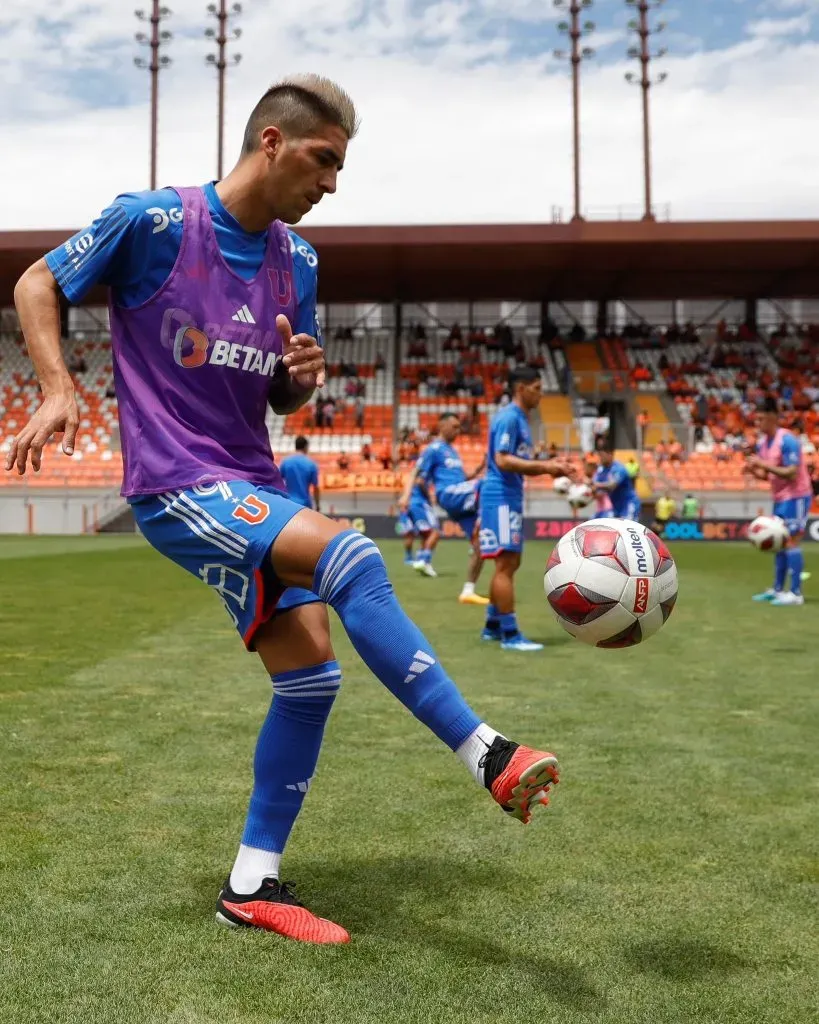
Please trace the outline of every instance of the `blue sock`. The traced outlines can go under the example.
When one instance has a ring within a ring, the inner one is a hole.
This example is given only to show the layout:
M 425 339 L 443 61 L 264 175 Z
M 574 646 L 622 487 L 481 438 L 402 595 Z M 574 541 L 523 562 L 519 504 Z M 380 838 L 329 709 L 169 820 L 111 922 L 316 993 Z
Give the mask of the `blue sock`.
M 492 630 L 496 630 L 500 629 L 500 625 L 499 614 L 496 607 L 492 604 L 489 604 L 486 609 L 486 628 Z
M 432 551 L 427 549 L 421 549 L 418 554 L 418 561 L 432 564 L 431 563 L 432 557 Z
M 519 628 L 515 613 L 500 614 L 499 618 L 501 631 L 504 639 L 515 636 L 519 633 Z
M 337 612 L 354 647 L 372 672 L 414 715 L 452 749 L 456 750 L 481 722 L 441 666 L 425 637 L 406 615 L 397 601 L 379 550 L 370 539 L 352 529 L 333 537 L 320 557 L 314 576 L 313 591 Z
M 775 557 L 775 567 L 774 590 L 778 592 L 784 590 L 788 567 L 788 550 L 777 551 Z
M 787 552 L 789 566 L 791 574 L 791 589 L 794 594 L 801 595 L 801 574 L 804 569 L 804 557 L 801 548 L 790 548 Z
M 258 739 L 254 760 L 254 785 L 242 840 L 243 845 L 282 853 L 303 801 L 316 767 L 326 722 L 341 683 L 341 670 L 336 660 L 311 667 L 273 675 L 274 698 Z

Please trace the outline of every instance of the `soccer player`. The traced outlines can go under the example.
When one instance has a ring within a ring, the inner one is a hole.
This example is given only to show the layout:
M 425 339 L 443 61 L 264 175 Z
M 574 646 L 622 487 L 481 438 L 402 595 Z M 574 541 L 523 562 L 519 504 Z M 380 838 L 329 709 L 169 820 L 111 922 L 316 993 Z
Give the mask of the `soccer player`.
M 367 537 L 289 499 L 272 455 L 264 418 L 268 402 L 280 416 L 301 407 L 325 381 L 325 362 L 315 321 L 315 252 L 283 225 L 296 223 L 335 188 L 358 119 L 348 94 L 328 80 L 311 75 L 281 81 L 266 92 L 249 117 L 239 162 L 222 182 L 119 196 L 93 225 L 28 268 L 14 291 L 20 322 L 42 389 L 42 403 L 10 444 L 5 469 L 40 470 L 43 448 L 54 432 L 63 432 L 63 452 L 73 454 L 79 422 L 78 404 L 60 346 L 59 291 L 76 303 L 95 282 L 109 285 L 113 357 L 124 464 L 123 494 L 130 502 L 140 530 L 154 547 L 217 592 L 248 649 L 256 651 L 272 681 L 274 697 L 257 742 L 250 805 L 238 856 L 217 900 L 217 919 L 225 925 L 259 928 L 310 942 L 348 942 L 346 929 L 311 913 L 279 878 L 281 855 L 314 773 L 326 722 L 341 683 L 341 671 L 331 646 L 327 605 L 335 610 L 358 653 L 375 676 L 461 760 L 504 810 L 525 823 L 557 777 L 555 756 L 518 745 L 497 734 L 468 706 L 421 631 L 408 619 L 395 598 L 379 549 Z
M 404 564 L 414 568 L 415 565 L 415 556 L 413 552 L 414 544 L 417 537 L 414 525 L 407 511 L 400 511 L 396 521 L 396 532 L 398 536 L 402 538 L 404 546 Z
M 804 604 L 802 589 L 804 558 L 801 548 L 801 540 L 806 528 L 813 495 L 811 482 L 801 445 L 791 432 L 778 427 L 779 413 L 776 398 L 765 399 L 759 419 L 762 436 L 757 446 L 757 454 L 747 457 L 747 467 L 756 477 L 770 482 L 773 501 L 773 514 L 784 520 L 790 533 L 790 538 L 785 548 L 775 554 L 774 587 L 753 596 L 754 601 L 768 602 L 777 606 L 800 606 Z M 791 591 L 785 589 L 788 572 L 790 572 Z
M 420 537 L 421 545 L 412 566 L 421 574 L 433 578 L 438 576 L 432 565 L 432 558 L 440 536 L 440 524 L 431 503 L 427 483 L 417 478 L 417 461 L 414 468 L 411 472 L 398 504 L 400 513 L 399 526 L 404 532 L 406 552 L 406 536 Z
M 482 640 L 501 642 L 502 649 L 526 652 L 543 650 L 543 645 L 529 640 L 520 632 L 515 611 L 514 577 L 520 566 L 523 543 L 523 489 L 525 476 L 550 475 L 554 477 L 573 476 L 573 466 L 558 459 L 534 460 L 528 416 L 539 404 L 542 393 L 541 375 L 534 367 L 520 366 L 508 376 L 512 399 L 495 417 L 490 426 L 486 475 L 480 490 L 480 550 L 482 558 L 494 560 L 494 571 Z
M 295 441 L 296 454 L 283 459 L 280 468 L 287 487 L 288 496 L 294 501 L 306 508 L 314 508 L 320 512 L 320 496 L 318 466 L 314 460 L 310 459 L 307 455 L 309 445 L 306 437 L 299 435 Z
M 401 501 L 403 506 L 412 508 L 411 497 L 416 486 L 426 489 L 431 484 L 434 488 L 437 502 L 452 521 L 458 524 L 471 543 L 466 582 L 459 597 L 461 603 L 487 606 L 490 600 L 477 594 L 475 588 L 482 566 L 477 534 L 477 507 L 483 464 L 473 473 L 467 477 L 461 458 L 451 444 L 461 431 L 460 419 L 455 412 L 444 412 L 438 420 L 438 437 L 423 450 L 413 472 L 407 479 Z
M 594 518 L 613 518 L 614 514 L 613 507 L 609 496 L 606 492 L 600 491 L 595 493 L 595 507 Z M 592 457 L 585 460 L 585 470 L 589 486 L 594 490 L 594 477 L 598 467 L 597 460 Z M 574 510 L 576 518 L 577 510 Z
M 636 493 L 633 480 L 622 463 L 615 460 L 611 449 L 604 448 L 597 452 L 600 464 L 594 475 L 593 482 L 596 493 L 607 494 L 611 501 L 614 517 L 638 521 L 641 509 L 641 503 Z

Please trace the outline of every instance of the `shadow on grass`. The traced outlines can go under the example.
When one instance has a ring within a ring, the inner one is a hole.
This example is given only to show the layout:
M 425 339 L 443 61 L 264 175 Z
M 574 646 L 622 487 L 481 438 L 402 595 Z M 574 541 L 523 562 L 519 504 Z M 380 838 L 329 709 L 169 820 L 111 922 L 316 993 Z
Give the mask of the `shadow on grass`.
M 298 876 L 304 879 L 303 898 L 316 912 L 342 922 L 349 929 L 355 942 L 356 934 L 398 943 L 427 946 L 436 950 L 449 962 L 519 976 L 521 987 L 538 991 L 577 1010 L 598 1011 L 605 1007 L 606 997 L 590 983 L 584 967 L 549 954 L 549 934 L 519 935 L 515 941 L 496 940 L 495 935 L 503 935 L 503 921 L 498 921 L 497 932 L 482 927 L 469 932 L 469 904 L 500 897 L 497 867 L 468 865 L 454 856 L 451 860 L 412 857 L 348 858 L 333 862 L 302 860 L 297 868 Z M 219 883 L 213 878 L 198 877 L 196 883 L 203 901 L 211 906 Z M 518 893 L 531 890 L 531 878 L 513 879 L 504 874 L 504 889 Z M 458 915 L 463 923 L 459 929 L 451 920 Z M 431 910 L 437 910 L 440 916 L 433 924 Z
M 625 958 L 634 970 L 644 973 L 656 974 L 671 980 L 684 981 L 700 978 L 704 975 L 730 975 L 744 970 L 751 966 L 749 962 L 722 946 L 702 940 L 671 936 L 634 943 L 626 947 Z

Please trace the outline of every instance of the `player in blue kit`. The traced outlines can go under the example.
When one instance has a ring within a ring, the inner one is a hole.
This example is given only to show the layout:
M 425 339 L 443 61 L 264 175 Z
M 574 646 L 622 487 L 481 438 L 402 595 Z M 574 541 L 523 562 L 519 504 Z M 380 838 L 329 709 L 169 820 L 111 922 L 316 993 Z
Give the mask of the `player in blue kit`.
M 477 534 L 478 512 L 478 499 L 483 465 L 467 477 L 461 458 L 452 446 L 461 429 L 460 419 L 455 412 L 444 412 L 439 419 L 438 426 L 439 437 L 424 449 L 412 474 L 408 477 L 401 500 L 401 506 L 410 509 L 420 501 L 416 494 L 424 496 L 424 507 L 428 506 L 428 486 L 433 486 L 437 502 L 451 520 L 459 525 L 467 538 L 472 542 L 466 580 L 459 598 L 460 603 L 488 606 L 489 600 L 475 593 L 475 587 L 482 568 Z M 425 571 L 421 562 L 421 571 Z
M 315 461 L 309 458 L 307 454 L 309 443 L 306 437 L 299 435 L 295 441 L 296 454 L 289 456 L 282 460 L 280 467 L 283 476 L 287 485 L 288 496 L 294 501 L 307 508 L 314 508 L 320 512 L 320 498 L 318 466 Z
M 571 464 L 558 459 L 534 460 L 528 416 L 537 407 L 542 396 L 542 384 L 539 371 L 525 365 L 510 373 L 509 384 L 513 394 L 513 400 L 496 415 L 490 426 L 486 475 L 480 491 L 480 550 L 482 558 L 495 560 L 494 571 L 482 640 L 501 642 L 502 649 L 528 652 L 542 650 L 544 645 L 530 641 L 520 632 L 515 611 L 514 577 L 520 566 L 523 543 L 523 496 L 525 476 L 547 475 L 573 477 L 574 471 Z
M 273 698 L 256 744 L 250 801 L 237 857 L 216 901 L 216 919 L 226 926 L 256 928 L 315 943 L 347 943 L 346 929 L 306 909 L 279 872 L 283 852 L 314 775 L 327 722 L 342 681 L 332 646 L 327 605 L 335 610 L 357 652 L 374 676 L 449 748 L 506 813 L 526 823 L 558 776 L 555 755 L 512 742 L 494 731 L 469 707 L 422 632 L 404 613 L 393 592 L 382 556 L 371 539 L 291 500 L 271 451 L 265 416 L 268 406 L 283 416 L 304 405 L 325 382 L 326 366 L 315 316 L 315 253 L 284 227 L 297 222 L 336 187 L 349 142 L 358 129 L 355 108 L 346 93 L 329 80 L 311 75 L 281 81 L 264 94 L 249 117 L 238 164 L 216 184 L 119 197 L 98 222 L 28 268 L 14 291 L 19 321 L 42 389 L 42 402 L 13 440 L 6 456 L 5 471 L 39 470 L 44 446 L 55 433 L 64 433 L 62 451 L 71 456 L 81 420 L 72 382 L 61 351 L 59 291 L 77 302 L 97 282 L 110 287 L 111 334 L 124 466 L 123 492 L 148 543 L 217 592 L 249 651 L 256 652 L 272 684 Z M 392 800 L 379 779 L 362 779 L 360 804 L 380 817 Z M 202 805 L 202 822 L 218 830 L 209 805 Z M 459 802 L 446 802 L 456 826 Z M 198 683 L 194 663 L 189 685 Z
M 613 450 L 603 449 L 598 452 L 600 464 L 593 477 L 592 483 L 596 494 L 607 494 L 611 501 L 613 517 L 639 521 L 641 503 L 634 487 L 634 482 L 623 464 L 614 459 Z
M 406 537 L 420 537 L 421 545 L 412 566 L 421 574 L 436 579 L 437 574 L 432 565 L 432 558 L 440 536 L 440 526 L 437 515 L 431 503 L 429 490 L 426 483 L 417 477 L 417 468 L 410 475 L 398 504 L 400 514 L 399 523 L 403 528 L 406 550 Z

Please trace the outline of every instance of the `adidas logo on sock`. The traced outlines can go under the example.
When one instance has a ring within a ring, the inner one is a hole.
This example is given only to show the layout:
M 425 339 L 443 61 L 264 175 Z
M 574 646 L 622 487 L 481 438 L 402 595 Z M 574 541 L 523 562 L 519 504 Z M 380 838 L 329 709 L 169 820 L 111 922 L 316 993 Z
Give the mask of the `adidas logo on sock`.
M 251 312 L 245 303 L 232 317 L 232 320 L 254 325 L 256 322 Z
M 287 784 L 286 787 L 288 790 L 295 791 L 302 793 L 307 793 L 309 789 L 314 777 L 311 777 L 310 779 L 293 784 Z
M 410 683 L 414 681 L 417 676 L 424 672 L 430 667 L 436 663 L 434 658 L 425 652 L 417 650 L 414 655 L 408 674 L 404 680 L 404 683 Z

